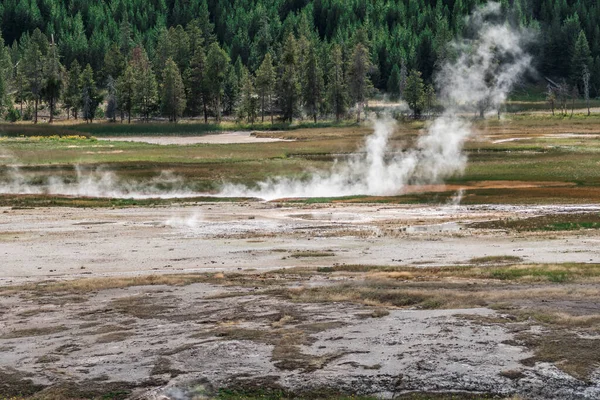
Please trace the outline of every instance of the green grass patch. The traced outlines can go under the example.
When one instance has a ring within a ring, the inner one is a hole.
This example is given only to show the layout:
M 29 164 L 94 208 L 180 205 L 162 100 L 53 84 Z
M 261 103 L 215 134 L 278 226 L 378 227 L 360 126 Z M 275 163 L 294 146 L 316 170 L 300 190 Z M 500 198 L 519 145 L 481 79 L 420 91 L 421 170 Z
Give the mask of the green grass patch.
M 552 231 L 568 231 L 584 229 L 600 229 L 600 222 L 565 222 L 563 223 L 554 223 L 544 226 L 541 230 Z
M 568 271 L 555 271 L 536 268 L 529 268 L 527 269 L 499 269 L 490 271 L 489 275 L 491 278 L 503 280 L 518 280 L 524 277 L 540 278 L 544 278 L 553 283 L 561 283 L 569 281 L 571 278 Z
M 77 208 L 96 207 L 114 207 L 119 208 L 165 206 L 176 204 L 210 203 L 229 202 L 256 201 L 256 199 L 244 198 L 204 197 L 177 198 L 169 199 L 152 198 L 146 199 L 91 198 L 62 196 L 42 195 L 0 195 L 0 207 L 11 207 L 14 209 L 25 209 L 35 207 L 73 207 Z
M 585 282 L 594 279 L 600 278 L 600 264 L 564 263 L 562 264 L 517 265 L 516 266 L 491 268 L 478 271 L 480 277 L 486 277 L 494 279 L 514 281 L 546 281 L 554 283 L 561 283 L 575 281 Z
M 600 229 L 600 214 L 595 212 L 592 213 L 586 212 L 584 213 L 569 213 L 551 214 L 535 217 L 519 219 L 509 219 L 482 222 L 474 223 L 469 225 L 470 227 L 484 229 L 504 229 L 520 231 L 570 231 L 584 229 Z
M 49 137 L 56 136 L 60 137 L 77 136 L 90 137 L 89 133 L 73 128 L 64 126 L 48 125 L 35 125 L 13 124 L 4 124 L 0 123 L 0 137 Z

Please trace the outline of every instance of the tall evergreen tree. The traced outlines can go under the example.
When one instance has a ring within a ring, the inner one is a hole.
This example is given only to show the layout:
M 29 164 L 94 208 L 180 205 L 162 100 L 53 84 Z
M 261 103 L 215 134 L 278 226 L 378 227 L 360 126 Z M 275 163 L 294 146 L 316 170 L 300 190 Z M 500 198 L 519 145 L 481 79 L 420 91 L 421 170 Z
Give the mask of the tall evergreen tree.
M 186 87 L 188 100 L 187 104 L 190 115 L 194 116 L 199 115 L 202 107 L 205 124 L 208 120 L 208 110 L 210 99 L 210 93 L 207 78 L 207 71 L 205 50 L 200 41 L 196 46 L 190 65 L 185 74 Z
M 257 118 L 259 103 L 258 95 L 255 92 L 252 76 L 247 69 L 242 72 L 241 87 L 241 99 L 238 114 L 240 119 L 246 118 L 249 123 L 254 123 Z
M 139 46 L 133 49 L 132 65 L 134 73 L 134 104 L 146 122 L 148 122 L 151 114 L 155 109 L 158 103 L 158 89 L 156 77 L 146 53 L 144 49 Z
M 591 70 L 593 63 L 589 46 L 585 33 L 581 31 L 578 36 L 577 40 L 574 45 L 573 56 L 571 62 L 571 79 L 574 85 L 575 84 L 583 91 L 582 78 L 584 69 Z
M 117 43 L 113 43 L 109 48 L 104 57 L 104 64 L 102 72 L 103 79 L 107 80 L 109 76 L 113 78 L 113 80 L 121 76 L 126 66 L 126 57 L 121 51 Z
M 81 103 L 82 116 L 88 123 L 92 123 L 95 117 L 97 108 L 101 101 L 102 97 L 99 92 L 94 79 L 94 73 L 90 64 L 88 64 L 81 74 L 79 85 L 81 89 Z
M 267 53 L 257 72 L 256 81 L 256 87 L 260 98 L 261 118 L 261 122 L 264 122 L 265 111 L 268 109 L 271 117 L 271 123 L 273 123 L 273 114 L 272 109 L 274 89 L 275 88 L 276 76 L 272 60 L 271 54 Z
M 323 86 L 324 88 L 323 74 L 314 44 L 310 44 L 304 61 L 303 70 L 303 79 L 302 92 L 304 104 L 309 111 L 315 123 L 316 123 L 323 96 Z
M 221 123 L 221 105 L 228 64 L 230 60 L 226 52 L 214 41 L 209 47 L 207 57 L 207 80 L 212 100 L 213 100 L 217 123 Z
M 123 113 L 127 114 L 128 123 L 131 123 L 131 115 L 135 104 L 136 88 L 136 75 L 134 71 L 133 63 L 129 63 L 126 67 L 124 72 L 117 81 L 116 86 L 118 96 L 117 99 L 121 113 L 121 120 L 123 120 Z
M 420 72 L 416 70 L 412 70 L 408 76 L 405 91 L 404 98 L 413 112 L 415 117 L 420 117 L 421 114 L 425 105 L 425 88 L 423 80 Z
M 298 53 L 296 41 L 290 33 L 284 43 L 284 47 L 282 57 L 279 66 L 278 91 L 278 99 L 283 121 L 291 123 L 294 116 L 297 112 L 301 89 L 299 80 L 298 61 Z
M 80 84 L 81 68 L 76 59 L 72 63 L 67 76 L 67 82 L 65 90 L 63 93 L 63 105 L 67 112 L 67 118 L 70 115 L 77 119 L 81 101 L 81 91 Z
M 357 107 L 357 121 L 360 122 L 361 114 L 362 111 L 372 85 L 367 75 L 372 67 L 367 49 L 362 43 L 358 43 L 355 47 L 350 61 L 349 72 L 349 88 L 351 96 Z
M 45 52 L 41 52 L 44 47 L 41 34 L 36 35 L 39 31 L 37 28 L 31 39 L 25 44 L 25 48 L 23 52 L 23 56 L 19 65 L 22 74 L 24 78 L 26 90 L 29 96 L 34 102 L 34 123 L 38 123 L 38 110 L 42 95 L 42 92 L 45 84 L 44 63 Z M 35 35 L 40 39 L 34 40 Z
M 223 113 L 230 115 L 237 109 L 240 101 L 242 81 L 243 75 L 247 69 L 243 65 L 239 56 L 235 66 L 228 65 L 224 83 L 223 86 L 222 107 Z
M 400 74 L 400 69 L 397 64 L 392 69 L 391 73 L 387 82 L 387 91 L 391 98 L 391 99 L 396 100 L 400 97 L 400 83 L 401 79 Z
M 53 122 L 57 102 L 61 96 L 64 82 L 64 69 L 60 62 L 57 46 L 52 39 L 52 43 L 44 60 L 43 70 L 44 76 L 44 82 L 42 90 L 42 98 L 45 100 L 49 107 L 49 123 Z
M 210 46 L 215 40 L 214 30 L 215 26 L 211 21 L 210 15 L 208 7 L 207 0 L 199 0 L 200 2 L 197 17 L 194 21 L 201 30 L 204 41 L 204 46 Z
M 10 89 L 10 83 L 12 80 L 13 69 L 12 62 L 10 55 L 8 51 L 4 44 L 4 40 L 0 34 L 0 112 L 2 112 L 8 108 L 12 108 L 12 103 L 10 99 L 9 93 Z
M 22 60 L 19 60 L 14 70 L 14 79 L 13 83 L 14 89 L 14 101 L 20 105 L 20 117 L 23 118 L 23 104 L 29 99 L 28 95 L 26 79 L 24 75 L 24 68 L 20 64 Z
M 170 122 L 177 122 L 177 118 L 183 114 L 186 104 L 185 90 L 179 69 L 176 63 L 170 57 L 167 61 L 166 66 L 163 72 L 161 102 L 163 115 L 168 115 Z
M 343 65 L 342 52 L 340 46 L 334 45 L 331 52 L 331 64 L 329 69 L 329 73 L 327 91 L 327 99 L 329 107 L 335 116 L 337 122 L 346 113 L 348 96 Z
M 119 44 L 121 52 L 125 57 L 128 57 L 133 48 L 132 32 L 132 28 L 127 16 L 126 14 L 123 18 L 119 27 Z
M 191 55 L 190 46 L 190 40 L 188 34 L 180 24 L 175 28 L 171 28 L 169 31 L 169 40 L 172 50 L 171 52 L 173 61 L 175 62 L 178 67 L 180 71 L 184 71 L 188 67 L 190 60 Z
M 169 32 L 166 28 L 162 28 L 158 34 L 156 46 L 154 50 L 153 67 L 155 71 L 163 71 L 166 65 L 167 60 L 172 57 L 173 51 L 172 44 L 170 41 L 170 37 Z

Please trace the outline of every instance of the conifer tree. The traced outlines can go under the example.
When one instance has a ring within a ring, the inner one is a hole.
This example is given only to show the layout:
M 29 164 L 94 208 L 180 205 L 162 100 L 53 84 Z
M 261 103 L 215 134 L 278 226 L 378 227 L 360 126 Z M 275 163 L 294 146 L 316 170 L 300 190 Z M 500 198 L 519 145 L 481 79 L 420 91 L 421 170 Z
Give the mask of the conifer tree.
M 81 68 L 76 59 L 72 63 L 67 76 L 67 82 L 65 90 L 63 93 L 63 105 L 67 112 L 67 116 L 72 115 L 76 120 L 78 117 L 78 111 L 80 110 L 81 96 L 80 80 L 81 72 Z
M 26 80 L 25 80 L 23 68 L 20 66 L 21 60 L 20 60 L 17 65 L 14 69 L 14 79 L 13 83 L 14 89 L 14 101 L 20 105 L 20 117 L 23 118 L 23 105 L 28 99 L 28 94 L 26 86 Z
M 215 40 L 214 29 L 214 25 L 210 19 L 210 14 L 208 8 L 207 0 L 200 0 L 198 15 L 195 21 L 202 32 L 203 37 L 205 46 L 210 46 Z
M 151 114 L 156 108 L 158 101 L 158 90 L 156 77 L 148 59 L 148 57 L 144 49 L 139 46 L 133 49 L 132 68 L 134 72 L 134 83 L 133 87 L 134 97 L 134 104 L 146 122 L 148 122 Z
M 131 63 L 126 66 L 124 73 L 118 80 L 116 84 L 116 87 L 118 95 L 117 100 L 121 114 L 121 120 L 123 120 L 123 114 L 127 113 L 128 123 L 131 123 L 132 110 L 135 104 L 136 76 L 134 71 L 134 67 Z
M 238 57 L 234 65 L 228 65 L 223 88 L 223 94 L 222 109 L 225 114 L 231 114 L 238 108 L 240 100 L 241 91 L 243 76 L 247 71 L 247 69 L 243 64 L 240 57 Z
M 315 123 L 317 122 L 318 113 L 323 99 L 323 89 L 324 85 L 323 78 L 323 74 L 314 44 L 309 44 L 303 67 L 303 79 L 302 94 L 305 107 L 307 108 Z
M 170 37 L 169 32 L 165 27 L 159 31 L 155 49 L 154 54 L 153 63 L 153 67 L 155 71 L 163 71 L 166 65 L 166 61 L 172 56 L 173 52 L 172 45 L 170 42 Z M 163 77 L 158 77 L 161 79 Z
M 4 45 L 4 40 L 0 34 L 0 112 L 12 107 L 12 103 L 10 99 L 9 93 L 10 87 L 10 83 L 12 79 L 12 73 L 13 69 L 12 64 L 8 50 Z
M 95 117 L 96 111 L 102 99 L 95 82 L 94 77 L 94 73 L 90 64 L 87 64 L 80 77 L 80 81 L 79 85 L 81 89 L 81 105 L 82 115 L 86 122 L 91 123 Z
M 105 55 L 104 60 L 104 64 L 102 72 L 103 77 L 106 81 L 110 75 L 114 80 L 121 76 L 126 66 L 126 58 L 121 51 L 117 43 L 113 43 L 109 48 Z
M 424 90 L 424 98 L 423 105 L 424 103 L 424 108 L 428 113 L 432 113 L 435 105 L 436 97 L 435 90 L 432 84 L 426 84 Z
M 285 42 L 282 56 L 279 67 L 278 94 L 279 108 L 281 109 L 283 121 L 291 123 L 294 116 L 297 112 L 298 104 L 300 97 L 300 86 L 298 68 L 298 53 L 296 41 L 291 33 L 289 34 Z
M 274 69 L 271 54 L 267 53 L 257 72 L 256 81 L 256 87 L 260 98 L 261 118 L 261 122 L 264 122 L 265 111 L 268 109 L 271 117 L 271 123 L 273 123 L 273 111 L 272 113 L 273 96 L 276 78 L 275 70 Z
M 169 58 L 166 63 L 163 73 L 162 85 L 161 102 L 163 115 L 168 115 L 170 122 L 177 122 L 177 118 L 183 114 L 186 104 L 185 90 L 179 69 L 173 59 Z
M 339 45 L 334 45 L 331 52 L 331 64 L 329 70 L 328 84 L 327 91 L 327 96 L 329 107 L 335 116 L 337 122 L 340 120 L 342 116 L 346 113 L 348 97 L 343 67 L 342 51 Z
M 169 42 L 171 49 L 171 57 L 178 67 L 180 71 L 184 71 L 189 65 L 191 55 L 190 50 L 190 40 L 188 34 L 180 24 L 175 28 L 171 28 L 169 31 Z
M 125 14 L 119 27 L 119 44 L 121 52 L 125 57 L 128 57 L 133 47 L 132 34 L 131 25 L 128 19 L 127 13 Z
M 241 87 L 241 100 L 238 114 L 240 119 L 246 118 L 249 123 L 254 123 L 257 118 L 259 106 L 259 100 L 258 96 L 255 92 L 252 74 L 246 69 L 242 72 Z
M 34 123 L 38 123 L 38 109 L 42 94 L 45 82 L 44 75 L 44 59 L 45 55 L 40 48 L 40 43 L 43 47 L 43 42 L 36 40 L 35 41 L 33 36 L 25 45 L 23 56 L 19 65 L 24 79 L 26 91 L 34 103 Z M 33 35 L 40 31 L 37 28 Z
M 400 96 L 400 69 L 396 64 L 392 69 L 391 73 L 387 82 L 387 91 L 390 96 L 392 100 L 397 100 Z
M 361 114 L 362 111 L 372 85 L 367 75 L 372 67 L 367 49 L 362 43 L 358 43 L 355 47 L 350 61 L 349 72 L 349 88 L 353 101 L 357 107 L 357 122 L 360 122 Z
M 574 46 L 573 55 L 571 62 L 571 78 L 573 83 L 578 85 L 579 89 L 583 89 L 582 82 L 583 71 L 587 68 L 588 72 L 592 68 L 593 62 L 588 42 L 584 32 L 580 30 L 580 32 Z
M 209 47 L 207 57 L 207 80 L 212 100 L 214 104 L 217 124 L 221 122 L 221 105 L 227 71 L 227 67 L 230 60 L 226 52 L 214 41 Z
M 204 47 L 202 46 L 202 42 L 198 42 L 189 66 L 185 74 L 185 78 L 188 98 L 187 106 L 189 111 L 192 116 L 197 116 L 200 112 L 201 106 L 202 108 L 205 124 L 208 120 L 208 110 L 210 99 L 210 92 L 209 90 L 206 72 L 206 57 Z
M 56 104 L 60 97 L 62 92 L 64 81 L 64 71 L 59 59 L 58 49 L 56 44 L 53 39 L 52 42 L 44 61 L 43 69 L 44 77 L 44 82 L 42 90 L 42 98 L 45 100 L 49 107 L 49 123 L 53 122 Z
M 425 89 L 423 80 L 420 72 L 416 70 L 412 70 L 408 76 L 405 91 L 404 98 L 413 112 L 415 117 L 420 117 L 421 114 L 425 105 Z

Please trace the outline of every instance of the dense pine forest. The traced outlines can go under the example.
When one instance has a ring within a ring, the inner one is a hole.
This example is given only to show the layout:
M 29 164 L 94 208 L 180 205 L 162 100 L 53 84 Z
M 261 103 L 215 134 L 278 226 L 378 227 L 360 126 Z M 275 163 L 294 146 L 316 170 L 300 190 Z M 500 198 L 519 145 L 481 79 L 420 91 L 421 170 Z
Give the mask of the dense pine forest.
M 0 115 L 10 121 L 24 119 L 37 121 L 42 108 L 51 121 L 55 115 L 92 121 L 96 118 L 130 121 L 133 117 L 145 120 L 159 116 L 175 121 L 184 116 L 220 120 L 225 115 L 249 121 L 277 119 L 289 121 L 301 116 L 316 121 L 320 118 L 346 118 L 351 108 L 358 119 L 367 99 L 378 93 L 386 93 L 391 99 L 404 98 L 416 115 L 433 106 L 435 95 L 433 75 L 437 67 L 453 54 L 448 44 L 454 37 L 465 34 L 465 18 L 482 0 L 192 0 L 4 0 L 0 6 L 1 35 L 0 50 Z M 529 50 L 534 54 L 539 75 L 567 85 L 572 96 L 598 96 L 600 92 L 600 6 L 597 0 L 501 0 L 501 6 L 507 20 L 534 32 L 536 39 Z

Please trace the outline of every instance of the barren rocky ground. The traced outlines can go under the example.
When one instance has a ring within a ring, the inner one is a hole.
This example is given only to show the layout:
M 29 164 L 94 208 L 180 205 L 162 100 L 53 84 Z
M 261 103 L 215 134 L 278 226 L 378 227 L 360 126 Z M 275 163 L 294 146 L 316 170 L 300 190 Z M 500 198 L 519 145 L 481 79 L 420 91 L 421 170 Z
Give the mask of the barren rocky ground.
M 570 262 L 600 262 L 600 237 L 595 230 L 578 231 L 516 230 L 492 226 L 473 227 L 477 222 L 517 220 L 546 216 L 571 218 L 573 214 L 589 215 L 600 210 L 598 206 L 412 206 L 327 204 L 303 205 L 250 202 L 246 203 L 208 203 L 190 206 L 122 209 L 90 208 L 80 209 L 72 208 L 2 209 L 0 223 L 0 254 L 9 260 L 0 271 L 0 282 L 5 284 L 43 278 L 64 278 L 80 276 L 134 275 L 163 272 L 206 272 L 255 269 L 262 270 L 302 266 L 324 266 L 342 264 L 439 266 L 468 264 L 472 258 L 495 256 L 515 256 L 531 263 Z
M 117 209 L 34 208 L 0 210 L 0 253 L 2 257 L 0 300 L 0 397 L 184 399 L 219 396 L 221 388 L 295 394 L 344 393 L 392 398 L 414 392 L 451 393 L 544 399 L 594 399 L 600 397 L 599 310 L 600 293 L 594 276 L 599 257 L 597 230 L 551 230 L 566 217 L 589 221 L 599 213 L 596 206 L 400 206 L 368 204 L 308 204 L 247 202 L 191 204 L 172 207 Z M 519 272 L 540 264 L 548 265 L 543 274 Z

